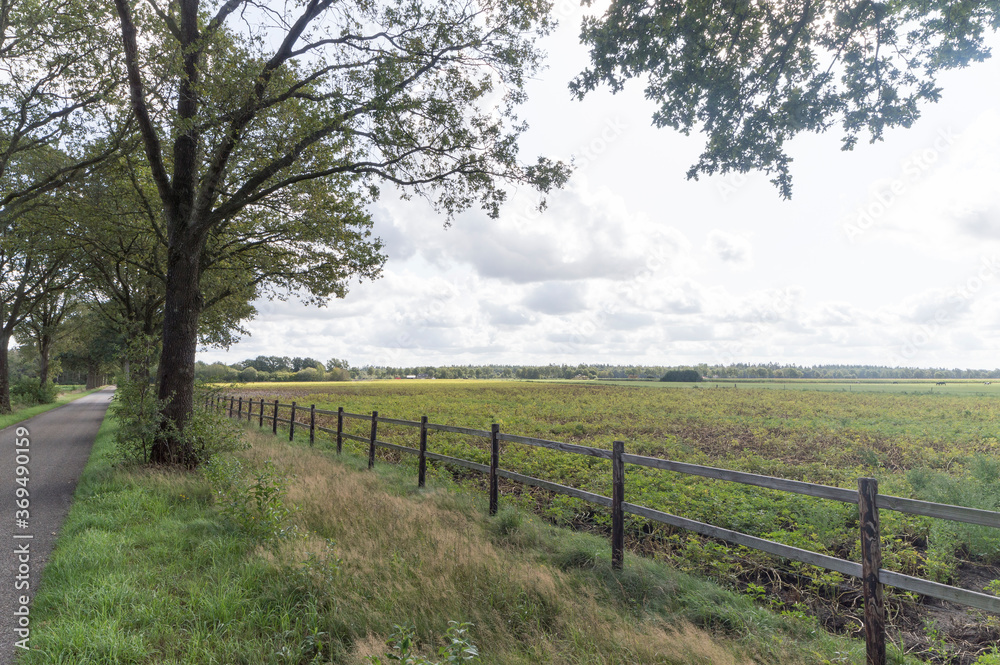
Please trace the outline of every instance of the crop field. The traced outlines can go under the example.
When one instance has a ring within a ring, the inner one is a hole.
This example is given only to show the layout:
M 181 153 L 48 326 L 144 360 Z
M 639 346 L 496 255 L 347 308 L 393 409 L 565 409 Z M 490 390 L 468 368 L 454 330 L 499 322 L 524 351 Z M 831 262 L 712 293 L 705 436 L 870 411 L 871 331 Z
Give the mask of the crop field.
M 497 422 L 503 432 L 610 449 L 613 440 L 624 440 L 627 452 L 849 488 L 862 476 L 878 478 L 881 493 L 994 510 L 1000 509 L 1000 392 L 979 382 L 966 388 L 956 381 L 954 393 L 934 384 L 879 384 L 891 389 L 806 390 L 737 382 L 683 388 L 657 383 L 601 385 L 596 382 L 436 381 L 403 380 L 353 383 L 248 384 L 232 388 L 233 394 L 350 411 L 413 421 L 426 414 L 431 422 L 484 429 Z M 626 501 L 822 553 L 858 560 L 857 506 L 626 465 Z M 854 632 L 860 626 L 857 588 L 838 574 L 780 561 L 760 553 L 712 542 L 684 532 L 627 516 L 626 531 L 630 546 L 766 599 L 781 612 L 815 612 L 833 631 Z M 981 591 L 1000 591 L 1000 530 L 882 511 L 884 568 Z M 934 648 L 972 655 L 1000 637 L 997 619 L 915 604 L 916 597 L 890 592 L 893 623 L 903 641 L 931 654 Z M 610 496 L 610 461 L 502 442 L 501 467 Z M 501 485 L 502 499 L 528 505 L 558 523 L 595 530 L 607 529 L 610 520 L 600 506 L 511 483 Z M 488 464 L 488 440 L 449 433 L 430 432 L 428 450 Z M 416 428 L 380 426 L 378 439 L 416 447 Z M 463 482 L 486 484 L 480 475 L 456 468 L 453 472 Z M 368 436 L 368 422 L 347 419 L 352 434 Z M 415 458 L 381 450 L 382 458 L 415 465 Z M 335 418 L 323 417 L 318 423 L 335 428 Z M 362 444 L 344 443 L 360 453 Z

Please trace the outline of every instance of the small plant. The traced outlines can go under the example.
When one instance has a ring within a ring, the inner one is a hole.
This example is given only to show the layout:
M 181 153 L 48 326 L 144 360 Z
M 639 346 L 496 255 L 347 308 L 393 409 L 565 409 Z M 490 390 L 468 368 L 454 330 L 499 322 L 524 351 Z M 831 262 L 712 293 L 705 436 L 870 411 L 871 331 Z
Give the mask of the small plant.
M 287 480 L 279 475 L 270 461 L 265 461 L 262 469 L 248 470 L 241 461 L 236 459 L 224 459 L 220 457 L 213 459 L 203 466 L 203 473 L 212 485 L 217 501 L 224 515 L 234 522 L 242 531 L 255 538 L 272 542 L 288 538 L 294 533 L 295 527 L 289 523 L 293 511 L 285 503 L 284 499 L 287 493 Z
M 994 645 L 990 650 L 982 654 L 980 654 L 976 661 L 973 662 L 972 665 L 1000 665 L 1000 649 Z
M 150 369 L 156 361 L 156 341 L 150 336 L 139 335 L 130 341 L 125 350 L 126 366 L 131 369 L 117 378 L 117 387 L 110 410 L 120 425 L 114 438 L 118 456 L 122 461 L 143 463 L 147 462 L 157 436 L 162 435 L 165 422 L 161 414 L 163 402 L 156 397 L 154 384 L 150 379 Z
M 387 665 L 392 662 L 401 663 L 405 665 L 439 665 L 463 663 L 481 663 L 478 650 L 472 643 L 468 634 L 468 629 L 473 624 L 465 622 L 461 623 L 450 621 L 446 634 L 447 644 L 439 648 L 437 653 L 443 660 L 435 662 L 413 652 L 415 644 L 415 630 L 412 625 L 394 626 L 395 632 L 390 636 L 388 644 L 394 651 L 385 653 L 385 662 L 378 656 L 370 656 L 368 659 L 372 665 Z

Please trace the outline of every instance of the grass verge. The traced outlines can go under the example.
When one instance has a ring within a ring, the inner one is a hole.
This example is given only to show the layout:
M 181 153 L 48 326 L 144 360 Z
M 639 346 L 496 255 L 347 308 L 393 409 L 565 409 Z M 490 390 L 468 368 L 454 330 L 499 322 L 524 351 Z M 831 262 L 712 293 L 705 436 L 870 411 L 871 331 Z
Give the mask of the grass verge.
M 41 404 L 32 406 L 15 408 L 12 413 L 0 415 L 0 429 L 4 429 L 10 426 L 31 418 L 42 413 L 65 404 L 92 393 L 98 389 L 90 390 L 82 390 L 76 389 L 74 390 L 60 393 L 54 402 L 46 404 Z
M 265 434 L 251 433 L 252 449 L 239 454 L 246 467 L 261 469 L 266 459 L 289 478 L 287 499 L 298 506 L 292 516 L 299 534 L 266 546 L 226 519 L 215 504 L 213 489 L 201 474 L 114 466 L 114 420 L 107 419 L 101 429 L 32 610 L 32 649 L 20 659 L 21 664 L 273 664 L 365 663 L 367 656 L 384 654 L 395 624 L 412 624 L 419 649 L 428 654 L 441 644 L 449 621 L 472 622 L 471 635 L 485 663 L 626 664 L 864 663 L 863 645 L 827 634 L 806 616 L 772 614 L 746 598 L 652 561 L 628 556 L 624 572 L 612 571 L 605 539 L 553 527 L 511 507 L 488 519 L 482 497 L 452 488 L 436 475 L 427 490 L 416 490 L 414 477 L 403 468 L 381 465 L 375 474 L 362 469 L 367 461 L 290 444 Z

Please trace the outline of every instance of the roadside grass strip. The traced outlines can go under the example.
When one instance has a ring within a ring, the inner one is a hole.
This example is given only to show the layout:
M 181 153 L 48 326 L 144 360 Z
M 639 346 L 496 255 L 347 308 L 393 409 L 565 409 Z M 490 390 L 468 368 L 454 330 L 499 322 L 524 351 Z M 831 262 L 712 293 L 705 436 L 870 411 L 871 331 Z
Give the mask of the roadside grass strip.
M 33 607 L 32 649 L 21 656 L 22 665 L 213 664 L 222 665 L 364 663 L 391 650 L 387 643 L 398 625 L 411 625 L 419 653 L 431 655 L 442 645 L 450 621 L 471 623 L 469 634 L 484 663 L 633 664 L 864 663 L 862 643 L 828 634 L 806 615 L 779 615 L 756 606 L 750 599 L 651 560 L 630 557 L 624 571 L 612 571 L 605 538 L 555 527 L 515 507 L 504 507 L 495 518 L 486 517 L 484 498 L 455 486 L 444 473 L 432 473 L 426 489 L 417 490 L 410 468 L 381 465 L 375 474 L 364 470 L 366 458 L 348 454 L 342 456 L 250 432 L 251 449 L 229 457 L 267 484 L 275 471 L 286 480 L 288 517 L 296 529 L 279 538 L 253 537 L 224 510 L 227 499 L 199 473 L 117 466 L 113 458 L 115 421 L 108 417 L 102 427 Z M 893 652 L 890 663 L 918 663 Z M 260 494 L 253 490 L 244 498 L 249 506 Z
M 54 402 L 46 404 L 41 404 L 28 407 L 20 407 L 16 408 L 9 414 L 0 415 L 0 429 L 4 429 L 12 425 L 22 422 L 42 413 L 63 405 L 90 394 L 100 389 L 94 389 L 83 391 L 75 390 L 68 392 L 60 393 Z

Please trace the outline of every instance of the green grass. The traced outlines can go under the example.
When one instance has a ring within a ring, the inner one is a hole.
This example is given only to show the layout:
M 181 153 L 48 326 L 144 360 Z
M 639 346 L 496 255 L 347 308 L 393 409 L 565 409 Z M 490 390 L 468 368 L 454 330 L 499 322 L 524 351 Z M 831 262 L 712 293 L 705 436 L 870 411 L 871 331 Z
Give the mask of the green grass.
M 375 474 L 363 470 L 365 458 L 348 454 L 343 457 L 254 433 L 252 450 L 241 454 L 245 464 L 259 467 L 268 458 L 289 477 L 289 496 L 300 535 L 269 548 L 249 538 L 214 506 L 213 490 L 200 474 L 114 466 L 114 422 L 108 418 L 103 425 L 32 608 L 32 650 L 22 655 L 21 664 L 193 664 L 364 663 L 364 656 L 384 653 L 395 624 L 412 623 L 424 654 L 440 643 L 450 620 L 473 622 L 472 637 L 488 664 L 737 663 L 863 663 L 861 643 L 829 635 L 801 613 L 780 616 L 759 607 L 747 598 L 653 561 L 628 555 L 623 573 L 611 570 L 606 539 L 552 526 L 510 505 L 489 519 L 481 496 L 457 489 L 445 474 L 433 473 L 427 490 L 417 491 L 409 468 L 381 464 Z
M 15 406 L 14 410 L 9 414 L 0 415 L 0 430 L 31 418 L 42 413 L 77 399 L 95 391 L 81 391 L 82 386 L 60 386 L 61 392 L 53 403 L 30 406 Z M 71 391 L 65 391 L 66 388 L 71 388 Z

